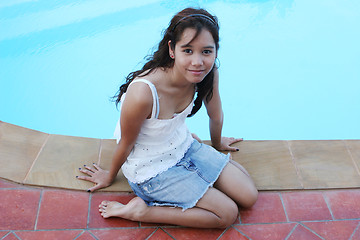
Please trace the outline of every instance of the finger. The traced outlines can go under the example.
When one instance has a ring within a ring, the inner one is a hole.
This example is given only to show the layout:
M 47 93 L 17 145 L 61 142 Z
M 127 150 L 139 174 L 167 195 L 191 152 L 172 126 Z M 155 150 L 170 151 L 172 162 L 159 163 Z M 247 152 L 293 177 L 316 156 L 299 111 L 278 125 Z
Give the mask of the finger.
M 94 168 L 99 171 L 100 170 L 102 169 L 97 165 L 98 164 L 93 163 Z
M 238 151 L 240 150 L 236 147 L 224 146 L 224 149 L 222 150 L 234 152 L 236 151 Z
M 89 192 L 93 192 L 103 187 L 101 184 L 98 184 L 92 187 L 87 190 Z
M 85 168 L 90 171 L 93 172 L 95 172 L 95 169 L 89 166 L 85 165 L 84 164 L 84 168 Z
M 233 142 L 238 142 L 243 141 L 243 138 L 233 138 Z
M 90 176 L 92 176 L 94 172 L 90 171 L 86 169 L 83 169 L 79 168 L 79 171 Z
M 229 145 L 239 142 L 243 141 L 243 138 L 235 138 L 237 139 L 233 138 L 235 139 L 231 140 Z
M 94 182 L 93 178 L 86 176 L 76 176 L 77 179 L 84 180 L 92 182 Z
M 228 150 L 232 152 L 234 152 L 239 151 L 239 149 L 235 147 L 229 147 L 229 149 Z

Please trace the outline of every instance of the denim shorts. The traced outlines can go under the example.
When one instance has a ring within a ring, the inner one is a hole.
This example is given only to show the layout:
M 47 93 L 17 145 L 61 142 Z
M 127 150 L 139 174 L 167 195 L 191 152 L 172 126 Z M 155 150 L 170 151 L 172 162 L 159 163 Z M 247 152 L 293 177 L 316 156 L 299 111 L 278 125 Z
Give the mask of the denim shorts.
M 148 206 L 167 206 L 180 207 L 184 210 L 194 207 L 197 203 L 218 178 L 223 169 L 229 161 L 229 156 L 219 152 L 212 147 L 194 140 L 190 147 L 182 159 L 174 166 L 152 178 L 141 183 L 128 182 L 136 195 L 143 199 Z

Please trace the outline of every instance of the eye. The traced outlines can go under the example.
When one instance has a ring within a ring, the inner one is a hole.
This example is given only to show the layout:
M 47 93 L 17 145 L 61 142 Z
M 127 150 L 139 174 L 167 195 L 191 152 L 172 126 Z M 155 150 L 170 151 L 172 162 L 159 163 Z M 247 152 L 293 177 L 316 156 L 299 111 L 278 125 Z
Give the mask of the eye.
M 184 49 L 184 52 L 188 54 L 192 53 L 192 50 L 190 49 Z
M 208 55 L 212 54 L 213 51 L 211 50 L 205 50 L 202 52 L 206 55 Z

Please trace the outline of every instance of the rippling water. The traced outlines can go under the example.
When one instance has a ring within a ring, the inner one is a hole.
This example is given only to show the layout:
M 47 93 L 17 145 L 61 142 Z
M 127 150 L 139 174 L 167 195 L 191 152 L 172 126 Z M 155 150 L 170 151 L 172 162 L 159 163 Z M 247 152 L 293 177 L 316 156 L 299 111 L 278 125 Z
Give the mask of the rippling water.
M 221 39 L 219 52 L 221 92 L 225 116 L 224 135 L 254 139 L 329 139 L 360 138 L 360 2 L 355 0 L 341 0 L 311 1 L 307 0 L 181 1 L 137 0 L 129 1 L 107 0 L 60 1 L 50 0 L 14 0 L 0 2 L 0 120 L 50 133 L 102 138 L 110 138 L 119 113 L 109 99 L 113 95 L 128 73 L 141 67 L 145 56 L 150 53 L 160 40 L 162 31 L 175 13 L 185 7 L 203 7 L 219 17 Z M 209 139 L 205 109 L 188 121 L 189 127 L 202 138 Z

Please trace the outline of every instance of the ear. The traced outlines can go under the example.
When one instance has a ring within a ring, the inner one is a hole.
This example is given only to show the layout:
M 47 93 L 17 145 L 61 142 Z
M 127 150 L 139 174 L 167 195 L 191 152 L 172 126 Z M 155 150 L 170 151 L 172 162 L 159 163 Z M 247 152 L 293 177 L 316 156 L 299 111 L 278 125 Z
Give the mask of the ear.
M 173 59 L 174 59 L 174 49 L 172 49 L 171 42 L 171 40 L 168 41 L 169 52 L 169 56 Z

